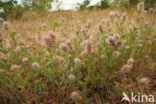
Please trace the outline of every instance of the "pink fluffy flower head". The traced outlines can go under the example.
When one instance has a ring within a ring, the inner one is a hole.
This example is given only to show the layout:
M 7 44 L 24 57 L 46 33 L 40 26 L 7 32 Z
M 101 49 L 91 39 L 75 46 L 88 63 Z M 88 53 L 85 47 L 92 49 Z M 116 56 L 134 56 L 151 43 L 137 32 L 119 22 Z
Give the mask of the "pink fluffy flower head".
M 114 51 L 113 54 L 114 57 L 117 57 L 121 55 L 121 53 L 117 51 Z
M 79 58 L 75 58 L 74 61 L 75 64 L 81 64 L 81 60 Z
M 5 30 L 9 30 L 9 28 L 10 26 L 8 21 L 4 21 L 3 24 L 3 29 Z
M 88 51 L 84 50 L 85 51 L 82 51 L 80 56 L 83 58 L 87 58 L 89 55 Z
M 106 40 L 105 41 L 107 45 L 113 45 L 114 46 L 116 42 L 116 38 L 113 36 L 108 36 Z
M 43 23 L 42 25 L 42 29 L 43 27 L 45 29 L 47 25 L 45 24 L 47 23 Z
M 81 31 L 82 35 L 86 36 L 87 34 L 87 33 L 86 29 L 82 29 Z
M 114 11 L 111 11 L 109 15 L 110 17 L 114 17 L 116 15 Z
M 85 49 L 88 53 L 92 52 L 92 47 L 93 49 L 91 40 L 84 40 L 80 45 L 81 47 Z
M 22 60 L 22 62 L 26 63 L 27 61 L 28 63 L 28 58 L 26 57 L 25 56 Z
M 150 82 L 149 78 L 145 77 L 143 79 L 142 77 L 139 81 L 139 84 L 145 84 L 146 85 L 150 83 Z
M 71 74 L 67 77 L 71 80 L 74 80 L 75 78 L 76 77 L 72 74 Z
M 129 60 L 128 58 L 127 64 L 130 65 L 134 64 L 135 62 L 136 61 L 132 58 L 130 58 Z
M 137 9 L 138 11 L 143 12 L 144 12 L 144 2 L 140 2 L 139 4 L 138 2 Z
M 21 47 L 20 46 L 16 46 L 15 51 L 15 52 L 19 52 L 21 49 Z
M 69 48 L 68 47 L 65 43 L 61 43 L 60 46 L 60 48 L 61 52 L 65 53 L 69 52 Z
M 64 64 L 65 63 L 65 59 L 64 58 L 57 55 L 54 55 L 53 58 L 53 60 L 57 61 L 59 64 Z
M 130 48 L 130 46 L 128 45 L 124 47 L 126 48 L 124 49 L 129 50 Z
M 36 69 L 39 69 L 40 67 L 39 63 L 38 62 L 34 62 L 33 64 L 32 62 L 32 67 Z
M 56 40 L 56 37 L 54 32 L 53 31 L 49 31 L 48 35 L 43 36 L 43 42 L 47 45 L 51 45 L 55 44 Z
M 117 40 L 116 42 L 116 46 L 119 47 L 121 47 L 123 44 L 122 40 Z
M 19 69 L 21 66 L 19 66 L 15 64 L 11 65 L 10 71 L 11 69 L 11 71 Z
M 79 99 L 80 95 L 79 96 L 79 92 L 75 91 L 73 91 L 71 95 L 71 97 L 74 101 L 75 100 Z
M 121 69 L 121 72 L 124 73 L 130 73 L 132 71 L 133 65 L 126 65 L 128 64 L 124 65 Z
M 91 26 L 91 22 L 90 18 L 87 22 L 88 23 L 84 26 L 89 29 Z
M 128 20 L 128 16 L 127 13 L 123 13 L 122 16 L 122 21 L 124 21 L 124 22 Z
M 100 32 L 103 32 L 103 28 L 102 24 L 98 24 L 98 26 L 97 26 Z
M 63 57 L 59 57 L 58 59 L 58 63 L 62 65 L 63 64 L 65 63 L 65 59 Z

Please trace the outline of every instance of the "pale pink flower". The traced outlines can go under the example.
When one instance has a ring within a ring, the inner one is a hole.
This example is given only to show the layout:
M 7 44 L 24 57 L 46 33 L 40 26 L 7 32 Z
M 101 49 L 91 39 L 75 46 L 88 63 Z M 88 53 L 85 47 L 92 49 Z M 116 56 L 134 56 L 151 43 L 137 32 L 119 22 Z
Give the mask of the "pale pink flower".
M 72 44 L 72 39 L 69 39 L 65 41 L 65 44 L 70 45 Z
M 73 44 L 69 45 L 68 44 L 68 48 L 70 52 L 73 52 L 75 49 Z
M 103 32 L 103 29 L 102 24 L 98 24 L 98 29 L 101 31 L 99 32 Z
M 89 29 L 91 26 L 91 20 L 88 20 L 86 25 L 84 26 Z
M 71 95 L 71 97 L 74 101 L 75 100 L 79 99 L 80 95 L 79 96 L 79 92 L 75 91 L 73 91 Z
M 55 44 L 56 40 L 56 37 L 54 32 L 53 31 L 49 31 L 48 35 L 43 36 L 43 42 L 47 45 L 51 45 Z
M 42 28 L 46 28 L 47 24 L 46 26 L 46 23 L 43 23 L 42 26 Z
M 128 59 L 127 64 L 130 65 L 135 63 L 135 60 L 133 58 L 129 58 L 131 59 Z
M 88 51 L 84 50 L 83 53 L 82 51 L 80 56 L 83 58 L 85 58 L 89 56 L 89 55 Z
M 114 11 L 111 11 L 109 16 L 112 17 L 114 17 L 116 15 Z
M 102 23 L 107 23 L 106 19 L 102 19 L 101 22 Z
M 55 55 L 54 57 L 53 55 L 53 60 L 57 61 L 59 64 L 64 64 L 65 63 L 65 59 L 64 58 L 57 55 Z
M 121 34 L 117 33 L 113 35 L 115 37 L 113 38 L 120 39 L 120 35 Z
M 116 42 L 116 46 L 119 47 L 121 47 L 123 44 L 122 40 L 117 40 Z
M 68 47 L 65 43 L 61 43 L 60 46 L 60 48 L 61 52 L 65 53 L 69 52 L 69 48 Z
M 143 79 L 142 77 L 139 81 L 139 84 L 145 84 L 145 85 L 150 83 L 150 82 L 149 78 L 145 77 Z
M 131 49 L 130 48 L 130 46 L 128 45 L 124 48 L 127 50 Z
M 39 69 L 40 67 L 39 63 L 38 62 L 34 62 L 33 64 L 32 62 L 32 67 L 36 69 Z
M 143 40 L 139 39 L 138 41 L 139 43 L 143 43 Z
M 128 20 L 128 16 L 127 13 L 123 13 L 122 16 L 122 21 L 124 21 L 124 22 Z
M 137 46 L 142 47 L 143 45 L 141 43 Z
M 58 55 L 54 55 L 53 58 L 53 60 L 57 61 L 59 58 L 59 56 Z
M 15 51 L 15 52 L 19 52 L 21 49 L 21 47 L 20 46 L 16 46 Z
M 118 18 L 114 18 L 114 23 L 116 26 L 120 26 L 120 23 Z
M 65 63 L 65 59 L 63 57 L 59 57 L 58 60 L 59 65 L 60 64 L 64 64 Z
M 81 60 L 79 58 L 75 58 L 74 61 L 75 64 L 81 64 Z
M 87 50 L 89 54 L 91 52 L 93 47 L 92 48 L 92 44 L 91 40 L 85 40 L 79 45 L 86 50 L 86 52 Z
M 129 31 L 132 32 L 134 31 L 134 28 L 131 24 L 129 27 Z
M 150 7 L 149 12 L 154 12 L 154 10 L 155 9 L 151 8 Z
M 11 70 L 12 71 L 20 68 L 18 65 L 15 64 L 11 65 L 10 71 Z
M 115 11 L 115 16 L 119 17 L 120 15 L 121 14 L 117 11 Z
M 22 60 L 22 62 L 26 63 L 27 61 L 28 63 L 28 58 L 26 57 L 25 56 Z
M 107 38 L 105 41 L 105 42 L 107 45 L 111 45 L 110 40 L 110 38 Z
M 82 35 L 86 36 L 87 34 L 87 33 L 86 29 L 82 29 L 81 31 Z
M 107 45 L 115 45 L 116 41 L 116 39 L 112 36 L 108 36 L 108 37 L 105 41 Z
M 149 55 L 145 55 L 144 58 L 149 59 Z
M 71 80 L 74 80 L 75 78 L 76 77 L 72 74 L 71 74 L 67 77 Z
M 5 30 L 9 30 L 9 28 L 10 26 L 8 21 L 4 21 L 3 24 L 3 29 Z
M 100 42 L 97 42 L 96 45 L 96 47 L 99 47 L 101 45 Z
M 101 55 L 101 58 L 105 58 L 106 56 L 105 55 Z
M 138 11 L 143 12 L 144 10 L 144 2 L 140 2 L 139 4 L 138 2 L 137 9 Z
M 117 57 L 121 55 L 121 53 L 117 51 L 114 51 L 113 54 L 113 56 Z
M 102 23 L 109 25 L 110 25 L 110 20 L 108 19 L 102 19 L 101 22 Z
M 71 38 L 67 40 L 66 39 L 65 43 L 68 47 L 68 49 L 70 52 L 75 50 L 74 45 L 72 43 L 72 39 Z
M 150 25 L 150 22 L 149 21 L 145 21 L 144 25 L 146 26 L 146 27 Z
M 124 73 L 130 73 L 132 71 L 133 65 L 125 65 L 121 68 L 121 72 Z
M 56 40 L 56 36 L 54 32 L 51 30 L 50 30 L 48 34 L 52 39 L 52 40 Z

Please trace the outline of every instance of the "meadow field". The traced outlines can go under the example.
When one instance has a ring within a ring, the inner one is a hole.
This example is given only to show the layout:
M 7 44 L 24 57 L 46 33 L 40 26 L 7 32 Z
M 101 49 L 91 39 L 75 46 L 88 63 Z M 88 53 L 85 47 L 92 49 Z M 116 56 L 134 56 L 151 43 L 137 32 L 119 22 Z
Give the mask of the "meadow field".
M 132 91 L 136 94 L 156 95 L 156 12 L 142 11 L 138 11 L 135 7 L 129 10 L 125 9 L 90 10 L 79 11 L 61 11 L 41 13 L 31 11 L 27 12 L 19 19 L 8 18 L 5 22 L 1 17 L 0 30 L 0 104 L 133 104 L 128 101 L 121 101 L 123 96 L 123 92 L 129 95 Z M 148 104 L 152 102 L 148 101 L 148 103 L 141 102 L 141 104 Z

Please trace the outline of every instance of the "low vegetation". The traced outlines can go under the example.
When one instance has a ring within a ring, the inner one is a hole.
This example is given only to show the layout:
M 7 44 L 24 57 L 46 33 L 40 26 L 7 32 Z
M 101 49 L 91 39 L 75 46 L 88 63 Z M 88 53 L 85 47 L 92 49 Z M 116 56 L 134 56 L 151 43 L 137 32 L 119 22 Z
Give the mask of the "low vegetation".
M 156 41 L 156 29 L 155 31 L 156 23 L 156 12 L 152 9 L 148 11 L 144 9 L 144 2 L 140 2 L 136 8 L 126 9 L 91 10 L 91 12 L 87 10 L 81 11 L 59 11 L 50 13 L 50 12 L 39 14 L 36 12 L 27 11 L 19 20 L 9 20 L 7 21 L 0 17 L 0 103 L 5 104 L 84 104 L 120 104 L 126 102 L 121 102 L 123 92 L 128 94 L 132 91 L 135 93 L 156 94 Z

